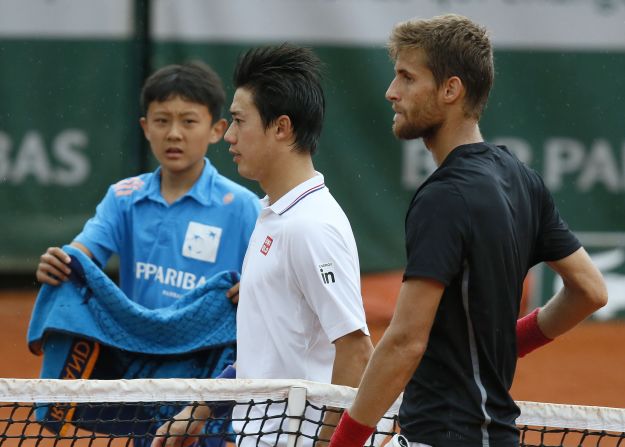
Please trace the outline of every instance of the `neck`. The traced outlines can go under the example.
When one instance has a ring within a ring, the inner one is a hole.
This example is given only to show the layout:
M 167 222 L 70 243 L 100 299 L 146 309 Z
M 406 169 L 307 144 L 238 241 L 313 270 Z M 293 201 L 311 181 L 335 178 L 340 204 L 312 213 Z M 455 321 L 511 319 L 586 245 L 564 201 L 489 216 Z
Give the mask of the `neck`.
M 167 203 L 171 204 L 190 190 L 201 175 L 204 167 L 205 162 L 204 161 L 195 165 L 184 171 L 172 171 L 161 169 L 161 194 Z
M 483 138 L 479 129 L 478 123 L 473 120 L 464 119 L 456 121 L 445 121 L 439 129 L 433 134 L 424 138 L 424 142 L 426 146 L 431 152 L 437 166 L 440 166 L 449 154 L 457 147 L 461 145 L 482 142 Z
M 296 186 L 315 176 L 316 174 L 311 157 L 309 153 L 300 153 L 292 151 L 280 160 L 276 160 L 273 164 L 273 168 L 264 179 L 259 180 L 260 187 L 267 195 L 269 199 L 269 203 L 273 204 Z

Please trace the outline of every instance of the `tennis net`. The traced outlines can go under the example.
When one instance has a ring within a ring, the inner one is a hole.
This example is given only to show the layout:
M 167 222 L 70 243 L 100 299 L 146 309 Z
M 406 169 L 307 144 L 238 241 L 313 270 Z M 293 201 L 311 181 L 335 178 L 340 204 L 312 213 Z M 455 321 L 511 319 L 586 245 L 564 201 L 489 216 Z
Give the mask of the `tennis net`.
M 0 379 L 0 431 L 0 447 L 142 447 L 151 445 L 157 428 L 166 423 L 185 406 L 193 410 L 181 423 L 190 425 L 204 404 L 211 408 L 213 414 L 195 439 L 200 446 L 214 447 L 232 443 L 243 446 L 254 445 L 306 446 L 327 438 L 327 429 L 335 424 L 342 409 L 349 407 L 356 393 L 352 388 L 294 380 L 160 379 L 107 380 Z M 518 402 L 522 412 L 517 422 L 521 435 L 521 446 L 625 446 L 625 409 L 524 402 Z M 389 410 L 366 445 L 383 446 L 398 429 L 397 419 L 398 401 Z M 165 432 L 165 437 L 188 437 L 185 430 L 178 432 Z

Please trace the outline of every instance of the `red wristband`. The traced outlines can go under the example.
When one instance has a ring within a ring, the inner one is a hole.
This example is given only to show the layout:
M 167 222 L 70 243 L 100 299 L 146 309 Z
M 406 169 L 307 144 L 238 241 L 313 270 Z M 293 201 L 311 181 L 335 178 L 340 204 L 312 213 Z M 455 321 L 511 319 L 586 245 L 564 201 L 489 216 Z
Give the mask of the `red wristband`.
M 554 340 L 546 337 L 538 325 L 537 319 L 540 308 L 536 308 L 534 311 L 522 318 L 517 320 L 516 328 L 517 346 L 517 353 L 518 357 L 522 357 L 536 349 Z
M 329 447 L 362 447 L 366 441 L 374 431 L 376 427 L 370 427 L 360 423 L 350 417 L 346 409 L 345 410 L 330 441 Z

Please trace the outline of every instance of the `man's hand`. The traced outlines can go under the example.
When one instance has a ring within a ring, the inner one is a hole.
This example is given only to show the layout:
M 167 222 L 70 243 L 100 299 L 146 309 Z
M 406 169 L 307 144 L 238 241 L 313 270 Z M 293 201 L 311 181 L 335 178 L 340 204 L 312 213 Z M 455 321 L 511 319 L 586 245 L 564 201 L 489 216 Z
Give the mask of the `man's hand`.
M 342 411 L 336 408 L 328 408 L 328 410 L 324 417 L 323 421 L 323 425 L 319 433 L 319 439 L 315 442 L 315 447 L 323 447 L 328 445 L 330 440 L 341 417 Z
M 63 282 L 68 280 L 71 270 L 68 265 L 71 261 L 70 256 L 58 247 L 50 247 L 40 257 L 40 261 L 36 273 L 36 277 L 39 282 L 43 284 L 48 284 L 53 286 L 57 286 Z
M 231 300 L 233 304 L 238 304 L 239 298 L 239 289 L 240 283 L 238 282 L 233 286 L 226 292 L 226 296 Z
M 186 447 L 196 442 L 198 437 L 201 433 L 204 425 L 212 413 L 210 408 L 204 405 L 198 406 L 191 405 L 186 407 L 170 421 L 162 425 L 157 431 L 150 447 Z

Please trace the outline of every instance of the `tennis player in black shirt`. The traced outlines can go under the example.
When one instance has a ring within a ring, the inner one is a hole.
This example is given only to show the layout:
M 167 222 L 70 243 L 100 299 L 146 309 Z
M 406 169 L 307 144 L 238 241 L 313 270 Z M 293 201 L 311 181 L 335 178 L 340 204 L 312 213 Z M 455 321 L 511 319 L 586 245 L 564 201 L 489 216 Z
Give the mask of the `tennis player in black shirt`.
M 422 139 L 439 167 L 416 192 L 405 220 L 407 263 L 393 320 L 376 348 L 365 373 L 353 406 L 342 417 L 330 447 L 362 446 L 374 426 L 403 390 L 404 395 L 400 413 L 401 432 L 411 446 L 519 446 L 519 435 L 514 423 L 520 412 L 509 394 L 518 358 L 567 331 L 607 302 L 606 288 L 601 275 L 560 216 L 552 198 L 539 175 L 524 165 L 505 148 L 484 142 L 478 124 L 492 85 L 494 74 L 492 48 L 485 29 L 462 16 L 448 15 L 425 20 L 412 20 L 396 25 L 387 44 L 395 66 L 395 76 L 385 94 L 394 111 L 393 132 L 399 139 Z M 546 305 L 517 321 L 524 279 L 530 267 L 544 261 L 563 278 L 564 286 Z

